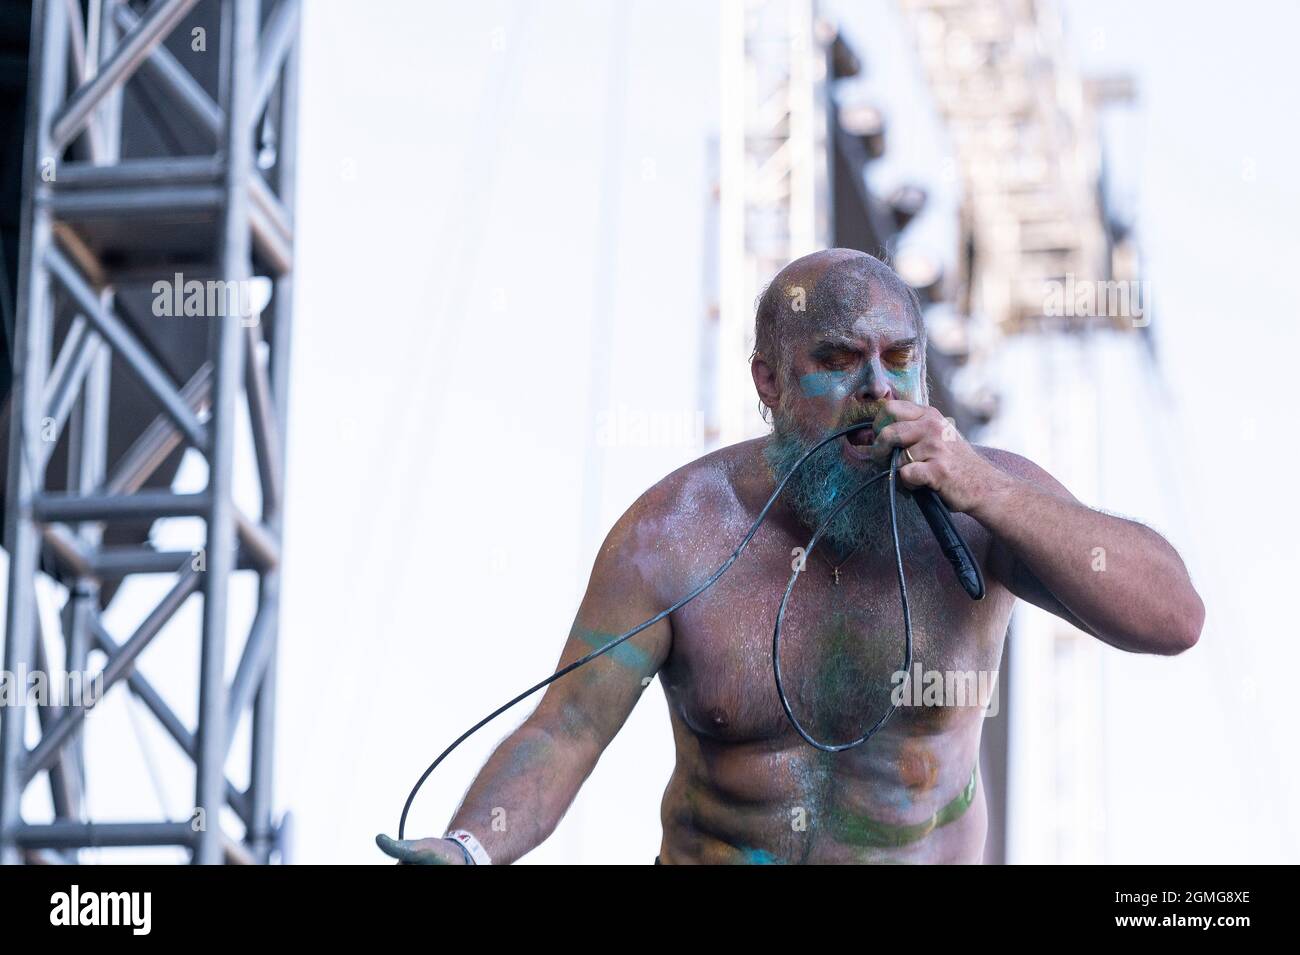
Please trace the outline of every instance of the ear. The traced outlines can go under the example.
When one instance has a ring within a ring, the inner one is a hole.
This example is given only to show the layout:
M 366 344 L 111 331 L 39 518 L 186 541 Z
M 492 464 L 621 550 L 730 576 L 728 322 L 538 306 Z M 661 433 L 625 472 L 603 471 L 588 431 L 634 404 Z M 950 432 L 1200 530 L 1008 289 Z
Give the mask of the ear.
M 780 405 L 781 391 L 779 379 L 775 371 L 762 355 L 755 355 L 751 362 L 751 374 L 760 399 L 766 407 L 773 411 Z

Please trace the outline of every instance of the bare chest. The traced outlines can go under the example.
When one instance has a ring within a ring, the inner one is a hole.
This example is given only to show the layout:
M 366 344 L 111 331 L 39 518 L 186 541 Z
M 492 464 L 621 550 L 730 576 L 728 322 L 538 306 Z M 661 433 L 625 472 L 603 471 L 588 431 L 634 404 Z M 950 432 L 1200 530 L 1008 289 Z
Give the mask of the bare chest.
M 964 718 L 963 707 L 978 705 L 978 688 L 991 688 L 998 668 L 1012 601 L 1004 590 L 992 587 L 983 601 L 972 601 L 959 586 L 935 543 L 925 539 L 904 556 L 913 638 L 913 667 L 905 672 L 905 628 L 893 554 L 861 554 L 842 565 L 837 583 L 832 566 L 817 553 L 806 560 L 785 608 L 779 656 L 785 694 L 795 715 L 814 737 L 830 743 L 856 739 L 899 699 L 904 703 L 891 717 L 891 727 L 938 734 Z M 673 616 L 673 650 L 660 675 L 675 717 L 696 734 L 728 743 L 796 738 L 788 722 L 774 684 L 773 636 L 777 613 L 796 558 L 776 536 L 755 543 L 713 588 Z M 985 536 L 973 521 L 961 527 L 973 544 Z M 926 685 L 940 687 L 940 693 L 923 694 Z

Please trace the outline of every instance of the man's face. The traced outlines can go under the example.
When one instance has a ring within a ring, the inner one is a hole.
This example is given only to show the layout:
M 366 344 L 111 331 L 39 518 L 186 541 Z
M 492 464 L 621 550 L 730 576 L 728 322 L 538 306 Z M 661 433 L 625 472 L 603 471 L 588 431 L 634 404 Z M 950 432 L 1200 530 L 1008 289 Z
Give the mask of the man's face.
M 877 419 L 881 404 L 890 399 L 905 399 L 922 405 L 926 398 L 922 373 L 922 346 L 914 320 L 905 303 L 886 296 L 866 310 L 820 320 L 809 317 L 808 330 L 788 336 L 789 363 L 773 419 L 773 431 L 765 455 L 776 479 L 784 476 L 803 453 L 830 432 L 858 422 Z M 786 496 L 798 516 L 812 528 L 821 523 L 842 497 L 878 471 L 865 452 L 875 434 L 866 428 L 826 445 L 813 456 L 787 486 Z M 888 526 L 887 490 L 883 481 L 853 500 L 824 534 L 841 549 L 858 546 L 869 538 L 877 543 Z
M 874 417 L 885 400 L 902 399 L 924 404 L 921 374 L 922 346 L 912 317 L 905 304 L 889 298 L 864 312 L 821 323 L 819 327 L 811 321 L 807 333 L 790 341 L 790 373 L 783 387 L 779 411 L 807 437 L 823 436 L 834 429 Z M 860 450 L 875 433 L 860 432 L 840 441 L 843 457 L 852 465 L 867 464 L 867 456 Z

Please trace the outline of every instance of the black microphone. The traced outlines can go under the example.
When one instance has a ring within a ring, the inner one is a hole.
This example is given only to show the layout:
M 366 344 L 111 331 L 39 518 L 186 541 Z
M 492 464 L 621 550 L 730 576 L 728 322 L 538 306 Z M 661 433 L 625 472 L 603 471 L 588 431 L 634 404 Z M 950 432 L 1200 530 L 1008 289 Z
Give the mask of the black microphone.
M 978 563 L 970 549 L 954 525 L 949 510 L 936 493 L 928 487 L 920 487 L 910 491 L 935 536 L 944 554 L 952 566 L 960 583 L 972 599 L 979 600 L 985 596 L 985 585 Z
M 957 530 L 946 506 L 932 488 L 918 487 L 910 492 L 935 536 L 945 556 L 953 568 L 959 582 L 973 600 L 981 600 L 985 595 L 985 585 L 979 565 L 968 545 Z M 874 435 L 874 422 L 862 422 L 863 426 L 871 426 Z

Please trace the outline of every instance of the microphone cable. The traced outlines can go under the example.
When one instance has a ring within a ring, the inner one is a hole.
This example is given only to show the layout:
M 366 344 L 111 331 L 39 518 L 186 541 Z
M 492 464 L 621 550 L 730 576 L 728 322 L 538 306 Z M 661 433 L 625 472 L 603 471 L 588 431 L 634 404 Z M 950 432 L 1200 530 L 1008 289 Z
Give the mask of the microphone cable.
M 456 738 L 422 773 L 407 798 L 399 820 L 398 839 L 405 839 L 405 826 L 412 804 L 426 780 L 447 757 L 468 738 L 503 713 L 534 693 L 606 653 L 685 606 L 716 583 L 745 550 L 765 520 L 787 483 L 804 463 L 825 444 L 851 432 L 872 426 L 872 421 L 863 421 L 833 432 L 805 452 L 778 483 L 745 536 L 721 566 L 701 584 L 672 605 L 608 643 L 555 672 L 497 708 Z M 891 525 L 905 632 L 904 674 L 910 674 L 913 650 L 912 627 L 897 524 L 896 474 L 901 448 L 895 447 L 892 452 L 889 469 L 867 479 L 842 499 L 815 531 L 805 551 L 805 559 L 809 556 L 827 526 L 853 499 L 877 481 L 888 478 Z M 796 569 L 790 579 L 778 610 L 773 639 L 773 660 L 776 689 L 787 718 L 802 738 L 811 745 L 825 752 L 839 752 L 862 745 L 879 731 L 898 707 L 897 701 L 860 737 L 847 743 L 827 744 L 814 739 L 794 716 L 782 682 L 779 658 L 782 622 L 787 603 L 802 569 Z
M 804 559 L 810 558 L 817 542 L 826 528 L 850 502 L 876 481 L 884 477 L 888 478 L 890 519 L 905 634 L 905 647 L 902 671 L 905 676 L 905 686 L 910 677 L 913 654 L 913 639 L 910 609 L 903 566 L 897 521 L 896 480 L 896 464 L 902 449 L 897 447 L 892 451 L 889 471 L 865 481 L 842 499 L 815 531 L 806 548 Z M 898 694 L 884 714 L 861 736 L 851 741 L 838 744 L 829 744 L 818 741 L 803 726 L 794 714 L 784 689 L 779 654 L 784 614 L 796 582 L 802 571 L 794 569 L 779 606 L 774 629 L 772 651 L 773 668 L 776 691 L 788 721 L 805 741 L 819 750 L 830 753 L 841 752 L 864 744 L 883 727 L 898 707 L 903 694 Z M 803 463 L 802 458 L 795 467 Z

